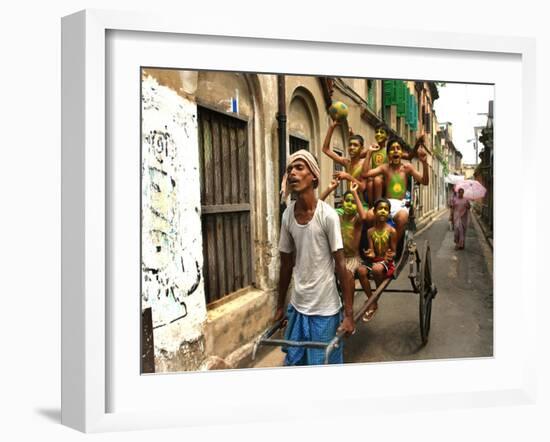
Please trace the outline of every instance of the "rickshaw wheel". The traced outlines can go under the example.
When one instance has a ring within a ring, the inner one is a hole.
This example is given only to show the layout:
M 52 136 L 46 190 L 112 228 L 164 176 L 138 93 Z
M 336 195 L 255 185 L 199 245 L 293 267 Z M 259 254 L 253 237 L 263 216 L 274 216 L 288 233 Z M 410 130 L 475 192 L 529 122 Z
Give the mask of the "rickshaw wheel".
M 426 239 L 423 249 L 419 282 L 419 307 L 420 331 L 422 343 L 424 346 L 428 341 L 428 337 L 430 329 L 432 302 L 433 297 L 432 290 L 433 290 L 431 273 L 431 255 L 429 243 Z

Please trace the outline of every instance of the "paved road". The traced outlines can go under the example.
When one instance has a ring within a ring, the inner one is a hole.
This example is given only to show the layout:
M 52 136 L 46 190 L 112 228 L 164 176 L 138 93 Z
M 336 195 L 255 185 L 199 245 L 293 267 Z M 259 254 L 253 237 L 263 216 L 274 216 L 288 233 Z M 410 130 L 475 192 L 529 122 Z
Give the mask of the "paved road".
M 345 362 L 363 362 L 493 356 L 493 313 L 492 260 L 491 253 L 475 220 L 469 226 L 465 250 L 454 251 L 453 233 L 449 229 L 446 212 L 433 225 L 416 237 L 420 251 L 426 239 L 430 242 L 432 263 L 432 277 L 438 289 L 438 293 L 432 304 L 432 318 L 429 342 L 422 348 L 419 333 L 418 294 L 384 293 L 379 303 L 379 310 L 372 322 L 358 324 L 357 333 L 345 342 Z M 391 288 L 410 288 L 407 266 Z M 359 308 L 364 301 L 363 296 L 357 296 L 355 305 Z
M 429 227 L 415 236 L 420 250 L 427 239 L 431 246 L 432 277 L 439 291 L 433 302 L 431 328 L 427 345 L 420 346 L 418 295 L 402 293 L 384 293 L 379 302 L 379 309 L 374 319 L 368 323 L 358 323 L 356 335 L 345 340 L 344 355 L 346 363 L 460 358 L 465 357 L 490 357 L 493 353 L 493 307 L 492 254 L 476 221 L 472 220 L 467 235 L 465 250 L 454 251 L 453 233 L 449 229 L 446 212 Z M 253 364 L 254 367 L 281 366 L 282 354 L 279 349 L 274 349 Z M 397 280 L 391 283 L 391 288 L 404 289 L 411 288 L 407 277 L 408 269 L 407 265 Z M 355 308 L 359 309 L 364 301 L 364 295 L 358 291 L 355 300 Z

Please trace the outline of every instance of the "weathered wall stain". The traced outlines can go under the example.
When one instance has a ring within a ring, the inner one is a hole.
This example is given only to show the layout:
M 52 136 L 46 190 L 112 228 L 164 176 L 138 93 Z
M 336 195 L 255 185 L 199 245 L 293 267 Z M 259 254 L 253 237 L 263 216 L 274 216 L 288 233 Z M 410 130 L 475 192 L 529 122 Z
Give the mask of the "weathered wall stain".
M 197 341 L 202 335 L 202 325 L 206 318 L 206 310 L 201 268 L 203 264 L 200 210 L 200 202 L 197 115 L 196 105 L 165 86 L 161 86 L 152 76 L 146 76 L 142 81 L 142 309 L 151 307 L 154 333 L 155 355 L 163 355 L 178 351 L 185 342 Z

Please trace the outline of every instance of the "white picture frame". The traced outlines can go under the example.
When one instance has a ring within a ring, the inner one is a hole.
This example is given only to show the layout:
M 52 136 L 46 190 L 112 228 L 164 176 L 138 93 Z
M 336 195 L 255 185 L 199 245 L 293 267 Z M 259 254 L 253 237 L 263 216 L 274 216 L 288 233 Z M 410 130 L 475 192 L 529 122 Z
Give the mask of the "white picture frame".
M 108 184 L 112 170 L 108 148 L 110 136 L 106 131 L 106 121 L 112 112 L 107 108 L 110 78 L 106 76 L 108 60 L 108 34 L 138 35 L 142 42 L 154 36 L 157 43 L 164 38 L 175 44 L 186 37 L 198 40 L 213 37 L 222 42 L 226 38 L 258 52 L 264 43 L 278 51 L 290 48 L 318 50 L 320 55 L 332 50 L 358 50 L 369 48 L 376 51 L 416 52 L 421 60 L 425 55 L 439 57 L 459 55 L 476 59 L 480 62 L 492 56 L 515 63 L 520 71 L 512 74 L 511 83 L 520 79 L 520 90 L 514 90 L 511 99 L 521 107 L 520 132 L 509 136 L 503 123 L 506 112 L 498 107 L 504 99 L 496 93 L 495 143 L 504 148 L 508 143 L 519 143 L 524 154 L 523 171 L 528 170 L 534 147 L 535 48 L 533 39 L 408 31 L 382 32 L 357 26 L 347 26 L 334 35 L 328 27 L 308 26 L 281 29 L 264 22 L 234 29 L 231 24 L 198 19 L 182 24 L 176 17 L 156 16 L 151 14 L 87 10 L 64 18 L 62 24 L 62 399 L 62 423 L 85 432 L 205 425 L 215 416 L 217 423 L 233 423 L 303 417 L 318 418 L 335 414 L 362 414 L 374 411 L 396 412 L 414 409 L 446 409 L 507 404 L 533 404 L 535 399 L 535 328 L 536 304 L 534 279 L 523 278 L 512 292 L 503 279 L 506 271 L 499 260 L 499 241 L 506 229 L 506 221 L 498 219 L 495 225 L 495 296 L 502 300 L 495 303 L 495 357 L 485 361 L 442 361 L 368 365 L 369 377 L 392 376 L 396 381 L 405 373 L 413 379 L 440 363 L 442 372 L 454 373 L 463 370 L 479 373 L 481 382 L 453 379 L 453 391 L 446 391 L 444 378 L 425 389 L 400 392 L 398 385 L 386 394 L 375 391 L 369 395 L 362 388 L 350 389 L 347 383 L 361 378 L 365 365 L 296 369 L 141 376 L 133 371 L 127 374 L 138 382 L 146 399 L 157 392 L 160 396 L 176 385 L 186 384 L 186 397 L 194 406 L 184 403 L 178 408 L 168 403 L 163 406 L 151 399 L 152 407 L 114 407 L 109 398 L 116 386 L 110 375 L 113 359 L 108 340 L 113 320 L 117 321 L 107 293 L 111 215 L 113 194 Z M 283 398 L 268 400 L 284 383 L 301 386 L 310 394 L 296 400 L 302 410 L 286 407 Z M 213 399 L 222 405 L 231 405 L 230 413 L 222 406 L 207 415 L 207 403 L 199 397 L 207 386 L 218 391 L 246 386 L 239 397 L 224 395 Z M 340 380 L 346 393 L 339 399 L 333 395 L 315 395 L 315 384 L 307 381 L 319 378 L 331 384 Z M 515 329 L 503 323 L 509 318 L 509 303 L 502 294 L 508 290 L 522 307 Z M 517 261 L 522 265 L 520 274 L 527 274 L 527 256 L 534 256 L 534 241 L 523 241 Z M 534 207 L 534 195 L 519 187 L 512 191 L 525 205 Z M 240 70 L 239 63 L 221 55 L 217 65 L 229 70 Z M 494 187 L 498 190 L 498 175 L 513 166 L 503 158 L 497 162 Z M 413 62 L 409 65 L 410 77 L 422 74 L 424 67 Z M 338 67 L 340 73 L 358 74 L 357 67 L 350 62 L 346 67 Z M 473 82 L 487 74 L 471 73 L 460 76 L 461 80 Z M 257 70 L 274 72 L 266 59 Z M 183 68 L 208 67 L 176 63 Z M 496 192 L 496 219 L 500 200 Z M 321 74 L 319 65 L 310 74 Z M 124 104 L 139 107 L 138 101 Z M 530 219 L 521 214 L 524 223 Z M 137 327 L 134 339 L 139 340 Z M 272 378 L 274 386 L 266 385 Z

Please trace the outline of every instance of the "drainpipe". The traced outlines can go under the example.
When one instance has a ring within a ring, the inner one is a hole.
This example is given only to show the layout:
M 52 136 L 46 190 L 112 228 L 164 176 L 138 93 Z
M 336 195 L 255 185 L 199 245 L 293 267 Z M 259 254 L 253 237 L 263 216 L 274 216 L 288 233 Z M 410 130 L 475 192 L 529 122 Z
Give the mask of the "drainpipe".
M 277 75 L 278 99 L 278 111 L 277 115 L 278 127 L 279 157 L 279 183 L 280 183 L 285 172 L 286 168 L 286 143 L 287 135 L 286 124 L 287 120 L 286 109 L 286 98 L 285 75 Z M 280 201 L 280 207 L 279 220 L 281 220 L 282 214 L 285 208 L 285 204 Z

